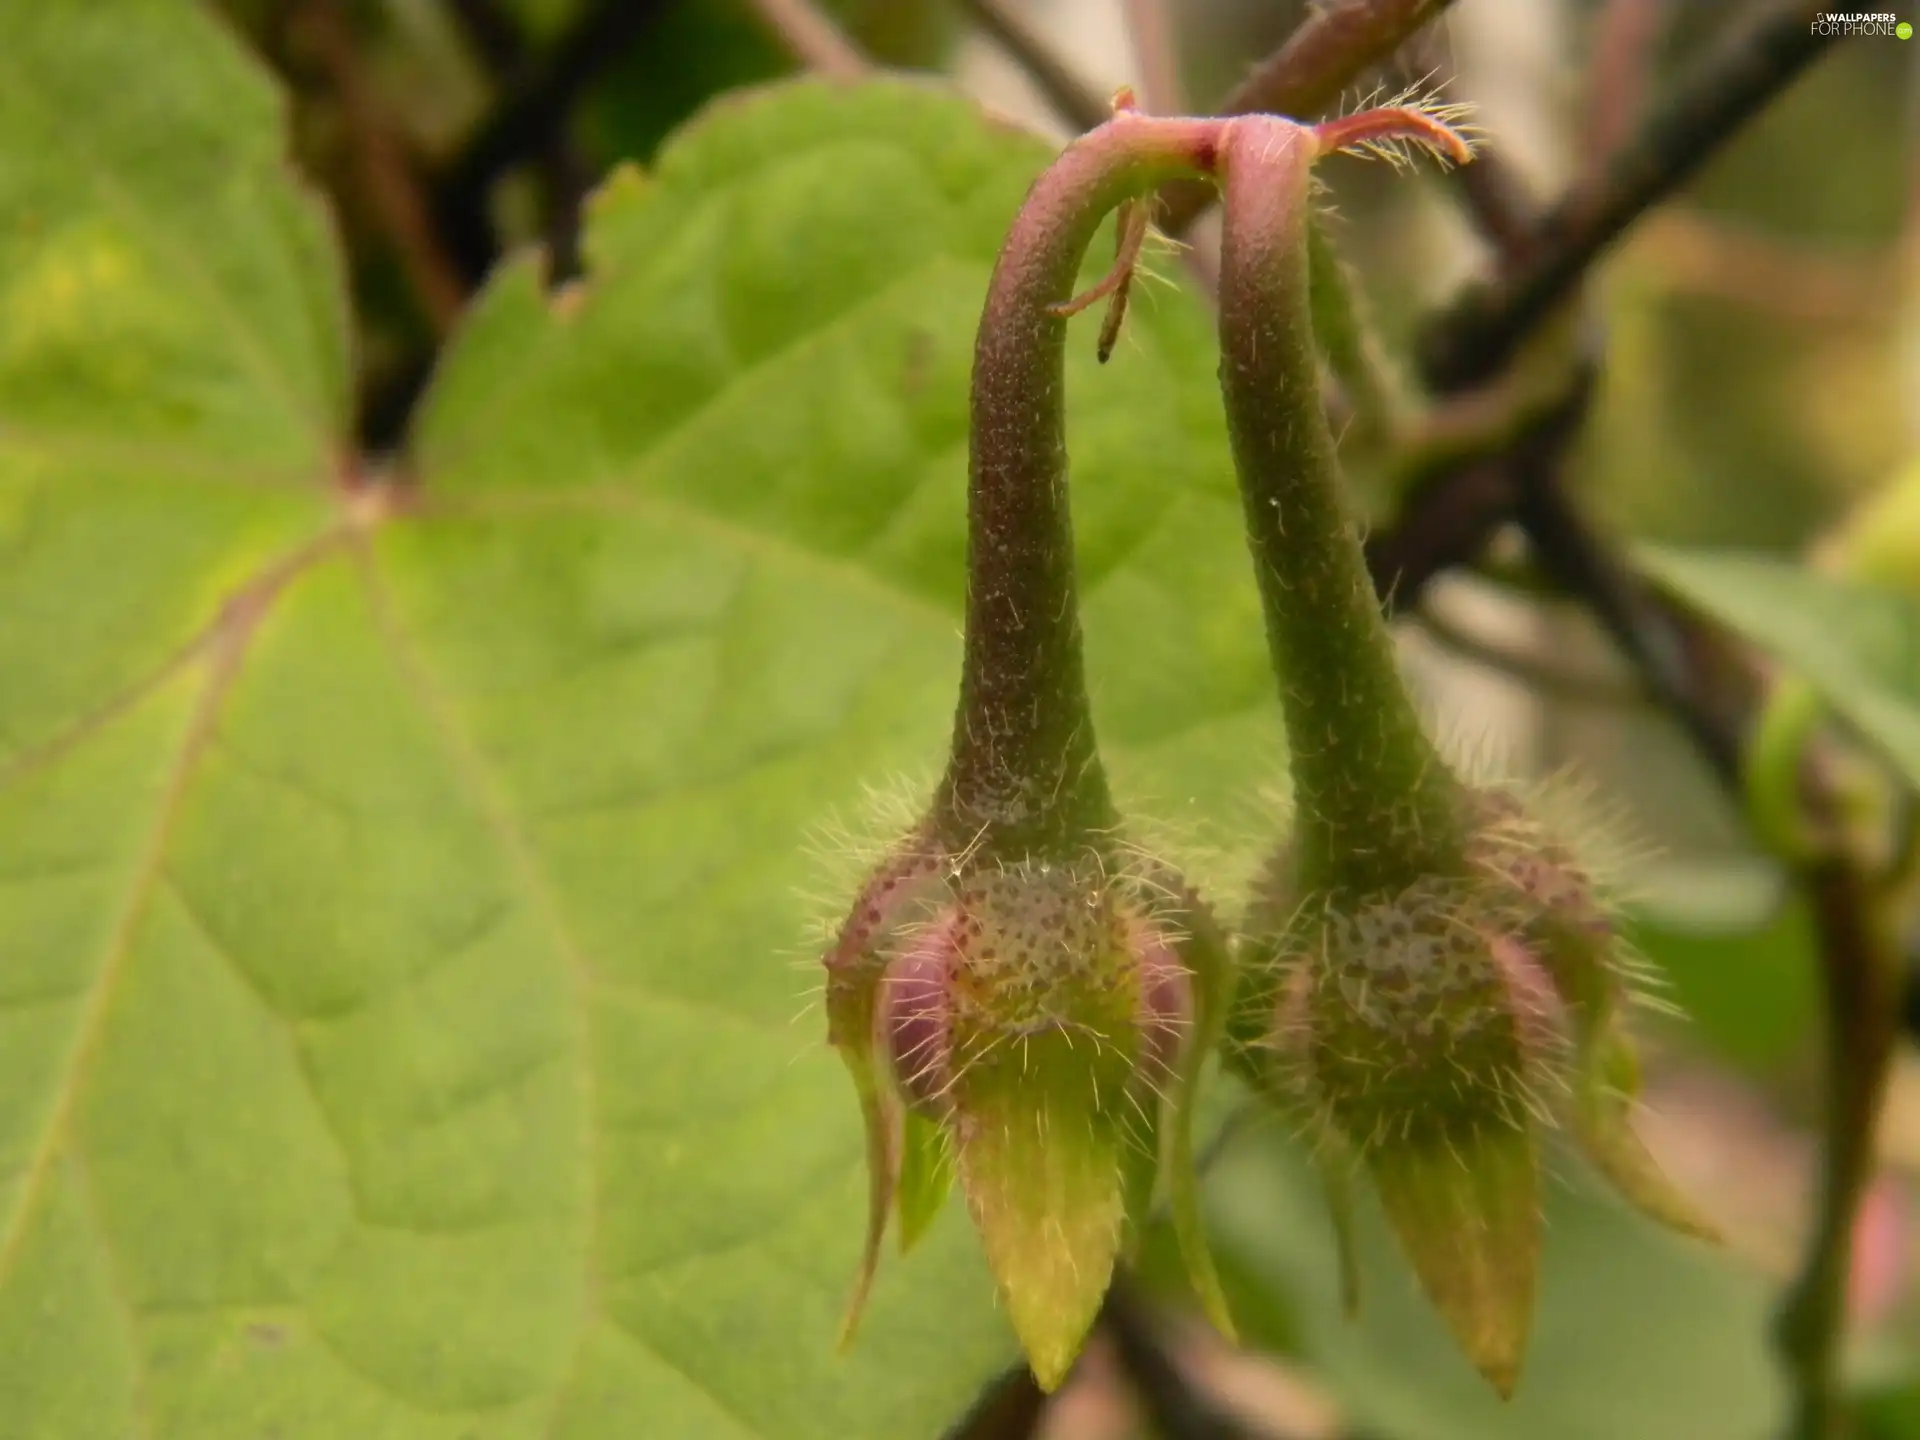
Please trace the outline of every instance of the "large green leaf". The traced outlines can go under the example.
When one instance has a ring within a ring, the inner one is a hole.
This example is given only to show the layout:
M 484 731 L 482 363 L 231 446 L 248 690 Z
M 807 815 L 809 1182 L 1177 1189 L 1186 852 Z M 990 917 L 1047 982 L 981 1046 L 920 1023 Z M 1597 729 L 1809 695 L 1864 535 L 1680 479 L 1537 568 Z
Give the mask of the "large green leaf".
M 500 274 L 444 362 L 397 487 L 352 451 L 342 285 L 324 221 L 281 167 L 278 102 L 200 9 L 171 0 L 0 0 L 0 1146 L 0 1433 L 30 1437 L 908 1437 L 934 1434 L 1014 1351 L 957 1206 L 905 1261 L 890 1256 L 853 1352 L 832 1345 L 861 1238 L 861 1147 L 852 1094 L 806 1005 L 809 913 L 807 837 L 872 784 L 936 768 L 951 715 L 962 577 L 966 370 L 987 267 L 1044 149 L 928 88 L 798 86 L 717 109 L 596 204 L 584 287 L 553 298 L 531 258 Z M 1146 290 L 1113 366 L 1076 344 L 1069 379 L 1090 662 L 1102 735 L 1142 830 L 1192 851 L 1266 831 L 1255 787 L 1279 775 L 1279 733 L 1221 428 L 1206 317 L 1179 294 Z M 1748 1282 L 1671 1258 L 1645 1226 L 1575 1211 L 1548 1239 L 1547 1334 L 1528 1384 L 1553 1394 L 1592 1318 L 1621 1343 L 1575 1392 L 1582 1415 L 1649 1372 L 1683 1424 L 1764 1402 Z M 1323 1220 L 1264 1147 L 1218 1199 L 1250 1306 L 1324 1315 Z M 1477 1433 L 1477 1386 L 1415 1307 L 1406 1351 L 1342 1328 L 1313 1346 L 1338 1385 L 1421 1434 Z M 1682 1322 L 1717 1340 L 1679 1388 Z M 1381 1271 L 1374 1295 L 1412 1297 L 1399 1270 Z
M 861 1147 L 852 1093 L 809 1010 L 806 835 L 872 783 L 938 766 L 957 673 L 967 366 L 991 256 L 1045 150 L 930 89 L 801 87 L 719 108 L 595 207 L 585 288 L 550 298 L 532 258 L 499 275 L 443 364 L 398 489 L 377 483 L 347 442 L 343 290 L 323 221 L 282 168 L 276 99 L 199 8 L 171 0 L 0 0 L 0 1204 L 0 1430 L 11 1437 L 931 1436 L 1013 1352 L 958 1208 L 905 1260 L 890 1258 L 852 1353 L 832 1349 L 861 1237 Z M 1177 827 L 1232 806 L 1277 767 L 1277 732 L 1199 309 L 1164 291 L 1138 304 L 1132 341 L 1105 371 L 1077 344 L 1070 381 L 1092 675 L 1121 780 Z
M 1805 675 L 1835 709 L 1878 746 L 1912 783 L 1920 786 L 1920 595 L 1891 587 L 1827 577 L 1784 561 L 1756 555 L 1684 551 L 1647 547 L 1640 556 L 1655 577 L 1694 605 L 1736 630 L 1776 660 Z

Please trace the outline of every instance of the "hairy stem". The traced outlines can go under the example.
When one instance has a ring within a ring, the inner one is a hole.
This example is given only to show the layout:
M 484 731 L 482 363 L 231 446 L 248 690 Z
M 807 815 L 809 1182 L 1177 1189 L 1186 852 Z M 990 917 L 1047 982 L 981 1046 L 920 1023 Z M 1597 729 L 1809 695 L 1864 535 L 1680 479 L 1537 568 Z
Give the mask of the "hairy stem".
M 1083 672 L 1068 497 L 1064 394 L 1065 319 L 1055 311 L 1066 302 L 1088 245 L 1108 210 L 1172 176 L 1204 173 L 1212 164 L 1221 122 L 1121 115 L 1071 145 L 1035 184 L 1009 234 L 992 279 L 977 339 L 972 388 L 967 617 L 961 693 L 950 766 L 935 805 L 938 822 L 963 844 L 981 835 L 987 844 L 1038 854 L 1070 849 L 1113 822 L 1112 806 L 1097 756 Z
M 1324 885 L 1357 894 L 1401 886 L 1408 875 L 1453 869 L 1461 842 L 1456 783 L 1427 737 L 1397 668 L 1393 647 L 1367 575 L 1356 530 L 1341 503 L 1333 439 L 1320 401 L 1313 344 L 1309 268 L 1309 171 L 1319 146 L 1311 130 L 1271 116 L 1238 120 L 1223 157 L 1225 205 L 1220 322 L 1222 380 L 1230 432 L 1274 664 L 1279 675 L 1299 812 L 1297 834 L 1302 875 L 1314 889 Z

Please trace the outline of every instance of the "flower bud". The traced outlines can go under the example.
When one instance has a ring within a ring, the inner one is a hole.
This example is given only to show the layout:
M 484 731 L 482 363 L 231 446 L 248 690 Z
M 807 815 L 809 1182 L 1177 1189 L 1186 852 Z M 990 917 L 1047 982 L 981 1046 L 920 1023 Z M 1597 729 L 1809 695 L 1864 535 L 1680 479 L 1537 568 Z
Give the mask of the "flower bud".
M 1325 1156 L 1351 1155 L 1368 1174 L 1421 1282 L 1465 1352 L 1504 1395 L 1515 1383 L 1531 1319 L 1539 1242 L 1537 1133 L 1566 1112 L 1606 1174 L 1647 1210 L 1671 1219 L 1671 1196 L 1623 1125 L 1616 1020 L 1629 967 L 1592 886 L 1567 853 L 1535 830 L 1511 798 L 1469 788 L 1439 754 L 1404 683 L 1347 504 L 1324 404 L 1314 333 L 1311 165 L 1332 150 L 1406 140 L 1464 162 L 1471 148 L 1445 112 L 1391 105 L 1306 128 L 1280 117 L 1240 116 L 1218 145 L 1223 200 L 1218 309 L 1228 430 L 1288 739 L 1296 813 L 1293 840 L 1269 870 L 1250 919 L 1254 968 L 1231 1029 L 1237 1060 L 1310 1126 Z M 1338 1196 L 1345 1177 L 1330 1172 L 1329 1195 Z
M 853 1306 L 862 1304 L 892 1207 L 925 1223 L 936 1156 L 949 1152 L 1005 1304 L 1040 1382 L 1049 1389 L 1065 1376 L 1095 1318 L 1131 1223 L 1141 1218 L 1160 1169 L 1162 1113 L 1185 1063 L 1197 1005 L 1191 962 L 1193 912 L 1169 899 L 1166 879 L 1091 846 L 1063 857 L 1010 862 L 928 845 L 917 831 L 883 864 L 863 891 L 827 958 L 830 1036 L 847 1061 L 862 1099 L 872 1174 L 868 1243 Z
M 1534 1300 L 1540 1233 L 1538 1142 L 1544 1130 L 1565 1121 L 1595 1166 L 1627 1200 L 1660 1222 L 1697 1236 L 1712 1234 L 1660 1174 L 1627 1123 L 1634 1082 L 1632 1055 L 1619 1023 L 1633 969 L 1595 887 L 1567 849 L 1533 827 L 1516 800 L 1499 792 L 1467 791 L 1469 864 L 1458 875 L 1422 875 L 1397 893 L 1351 898 L 1323 888 L 1298 901 L 1300 881 L 1291 850 L 1276 859 L 1253 911 L 1267 981 L 1250 992 L 1267 1017 L 1240 1029 L 1267 1087 L 1307 1122 L 1328 1164 L 1348 1156 L 1365 1170 L 1420 1282 L 1465 1353 L 1502 1394 L 1511 1392 L 1523 1358 Z

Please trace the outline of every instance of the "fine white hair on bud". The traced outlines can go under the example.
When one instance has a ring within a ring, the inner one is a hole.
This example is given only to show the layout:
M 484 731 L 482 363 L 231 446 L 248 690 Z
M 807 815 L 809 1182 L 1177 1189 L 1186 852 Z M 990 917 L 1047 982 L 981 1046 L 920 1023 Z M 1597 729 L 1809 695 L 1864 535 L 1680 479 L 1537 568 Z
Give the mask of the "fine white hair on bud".
M 1538 1231 L 1538 1145 L 1549 1132 L 1564 1131 L 1622 1197 L 1660 1224 L 1703 1239 L 1715 1232 L 1665 1180 L 1630 1127 L 1637 1072 L 1624 1021 L 1640 985 L 1638 960 L 1622 938 L 1606 896 L 1563 843 L 1507 790 L 1463 785 L 1464 863 L 1452 874 L 1421 874 L 1398 890 L 1363 896 L 1305 887 L 1293 846 L 1275 851 L 1249 909 L 1248 980 L 1235 1029 L 1243 1062 L 1323 1154 L 1344 1156 L 1370 1175 L 1413 1267 L 1465 1351 L 1503 1393 L 1517 1381 L 1531 1312 Z
M 1185 1106 L 1202 1022 L 1220 1010 L 1225 949 L 1204 909 L 1175 871 L 1104 834 L 1077 851 L 1013 860 L 974 846 L 943 847 L 931 827 L 918 827 L 871 875 L 826 956 L 829 1035 L 853 1073 L 868 1130 L 871 1184 L 868 1244 L 854 1299 L 855 1314 L 867 1291 L 891 1213 L 923 1215 L 951 1173 L 965 1194 L 1010 1315 L 1037 1375 L 1050 1387 L 1062 1378 L 1094 1320 L 1114 1266 L 1152 1198 L 1164 1166 L 1190 1167 Z M 935 1125 L 945 1163 L 935 1179 L 915 1179 L 914 1125 Z M 1191 1198 L 1191 1186 L 1169 1179 L 1176 1193 Z

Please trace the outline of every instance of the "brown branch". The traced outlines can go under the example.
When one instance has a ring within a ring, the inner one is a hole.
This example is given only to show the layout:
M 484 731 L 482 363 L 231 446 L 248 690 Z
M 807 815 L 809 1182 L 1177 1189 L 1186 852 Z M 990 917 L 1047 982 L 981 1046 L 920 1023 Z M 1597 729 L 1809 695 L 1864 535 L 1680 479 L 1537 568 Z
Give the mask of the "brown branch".
M 1168 0 L 1125 0 L 1125 14 L 1142 106 L 1150 113 L 1167 114 L 1185 113 L 1187 106 L 1181 71 L 1181 55 Z
M 1491 286 L 1471 291 L 1430 329 L 1422 346 L 1422 369 L 1434 389 L 1445 391 L 1474 384 L 1499 370 L 1544 318 L 1569 297 L 1599 253 L 1650 207 L 1678 188 L 1748 119 L 1766 105 L 1832 43 L 1811 24 L 1819 0 L 1771 0 L 1692 69 L 1594 178 L 1578 183 L 1536 223 L 1519 248 L 1523 261 Z
M 1114 1354 L 1156 1435 L 1168 1440 L 1281 1440 L 1280 1436 L 1250 1426 L 1205 1393 L 1171 1350 L 1152 1307 L 1128 1277 L 1117 1274 L 1104 1303 L 1099 1323 L 1113 1344 Z
M 363 70 L 356 39 L 340 0 L 309 0 L 299 16 L 299 37 L 338 99 L 350 135 L 359 184 L 369 208 L 390 243 L 409 284 L 436 335 L 444 335 L 463 311 L 469 290 L 431 221 L 431 211 L 412 150 L 399 124 Z
M 1713 644 L 1702 629 L 1656 600 L 1556 486 L 1548 485 L 1520 495 L 1515 514 L 1544 571 L 1566 593 L 1582 601 L 1635 668 L 1650 695 L 1680 723 L 1713 771 L 1736 798 L 1742 793 L 1744 746 L 1747 728 L 1746 705 L 1709 682 Z
M 524 62 L 524 42 L 519 23 L 495 0 L 448 0 L 449 8 L 466 38 L 489 72 L 496 76 L 508 75 Z
M 1110 98 L 1085 82 L 1028 23 L 1022 14 L 1000 0 L 963 0 L 963 7 L 977 25 L 1013 59 L 1050 104 L 1073 128 L 1083 131 L 1093 129 L 1108 119 L 1111 113 Z
M 1503 263 L 1512 265 L 1524 258 L 1534 240 L 1532 229 L 1535 206 L 1525 181 L 1499 151 L 1489 149 L 1478 153 L 1472 164 L 1451 169 L 1445 175 L 1461 196 L 1479 232 Z
M 1427 23 L 1445 10 L 1451 0 L 1342 0 L 1313 14 L 1280 48 L 1257 66 L 1227 97 L 1219 109 L 1222 114 L 1265 112 L 1310 119 L 1334 105 L 1342 91 L 1372 66 L 1383 61 Z
M 1631 131 L 1633 117 L 1641 112 L 1651 77 L 1650 73 L 1664 25 L 1668 0 L 1606 0 L 1593 21 L 1592 59 L 1588 69 L 1580 146 L 1586 174 L 1591 177 L 1622 149 Z
M 566 121 L 579 94 L 623 54 L 663 8 L 663 0 L 599 0 L 541 58 L 527 64 L 507 82 L 505 95 L 447 168 L 440 186 L 436 209 L 440 230 L 465 278 L 477 282 L 491 266 L 499 249 L 488 215 L 488 198 L 498 177 L 523 158 L 550 155 L 563 140 Z
M 823 10 L 809 0 L 751 0 L 752 6 L 767 29 L 800 65 L 824 76 L 844 80 L 857 79 L 873 71 L 872 61 Z
M 989 1384 L 965 1414 L 944 1433 L 943 1440 L 1036 1440 L 1045 1421 L 1050 1397 L 1040 1389 L 1025 1365 L 1019 1365 L 1004 1372 Z
M 1567 300 L 1604 244 L 1680 181 L 1798 73 L 1825 45 L 1806 18 L 1811 0 L 1772 0 L 1687 76 L 1593 180 L 1578 182 L 1546 216 L 1533 216 L 1517 179 L 1495 168 L 1486 156 L 1459 171 L 1463 196 L 1505 265 L 1505 275 L 1488 288 L 1470 293 L 1429 327 L 1421 358 L 1428 387 L 1444 394 L 1484 383 L 1504 369 L 1521 344 Z M 1552 492 L 1559 461 L 1584 415 L 1591 372 L 1570 390 L 1565 407 L 1526 430 L 1505 457 L 1490 456 L 1434 476 L 1415 492 L 1399 522 L 1368 545 L 1375 582 L 1398 603 L 1409 603 L 1435 573 L 1471 557 L 1526 497 Z
M 1505 447 L 1495 452 L 1463 457 L 1413 486 L 1396 524 L 1367 538 L 1366 551 L 1369 571 L 1377 591 L 1390 608 L 1414 607 L 1434 576 L 1479 554 L 1501 525 L 1513 518 L 1524 497 L 1554 490 L 1565 455 L 1583 424 L 1594 392 L 1597 367 L 1589 361 L 1575 368 L 1561 397 L 1532 411 Z
M 1413 622 L 1438 645 L 1459 658 L 1521 682 L 1546 696 L 1579 704 L 1612 708 L 1640 708 L 1647 703 L 1643 689 L 1632 680 L 1619 680 L 1586 670 L 1575 670 L 1535 650 L 1491 640 L 1426 606 L 1411 615 Z

